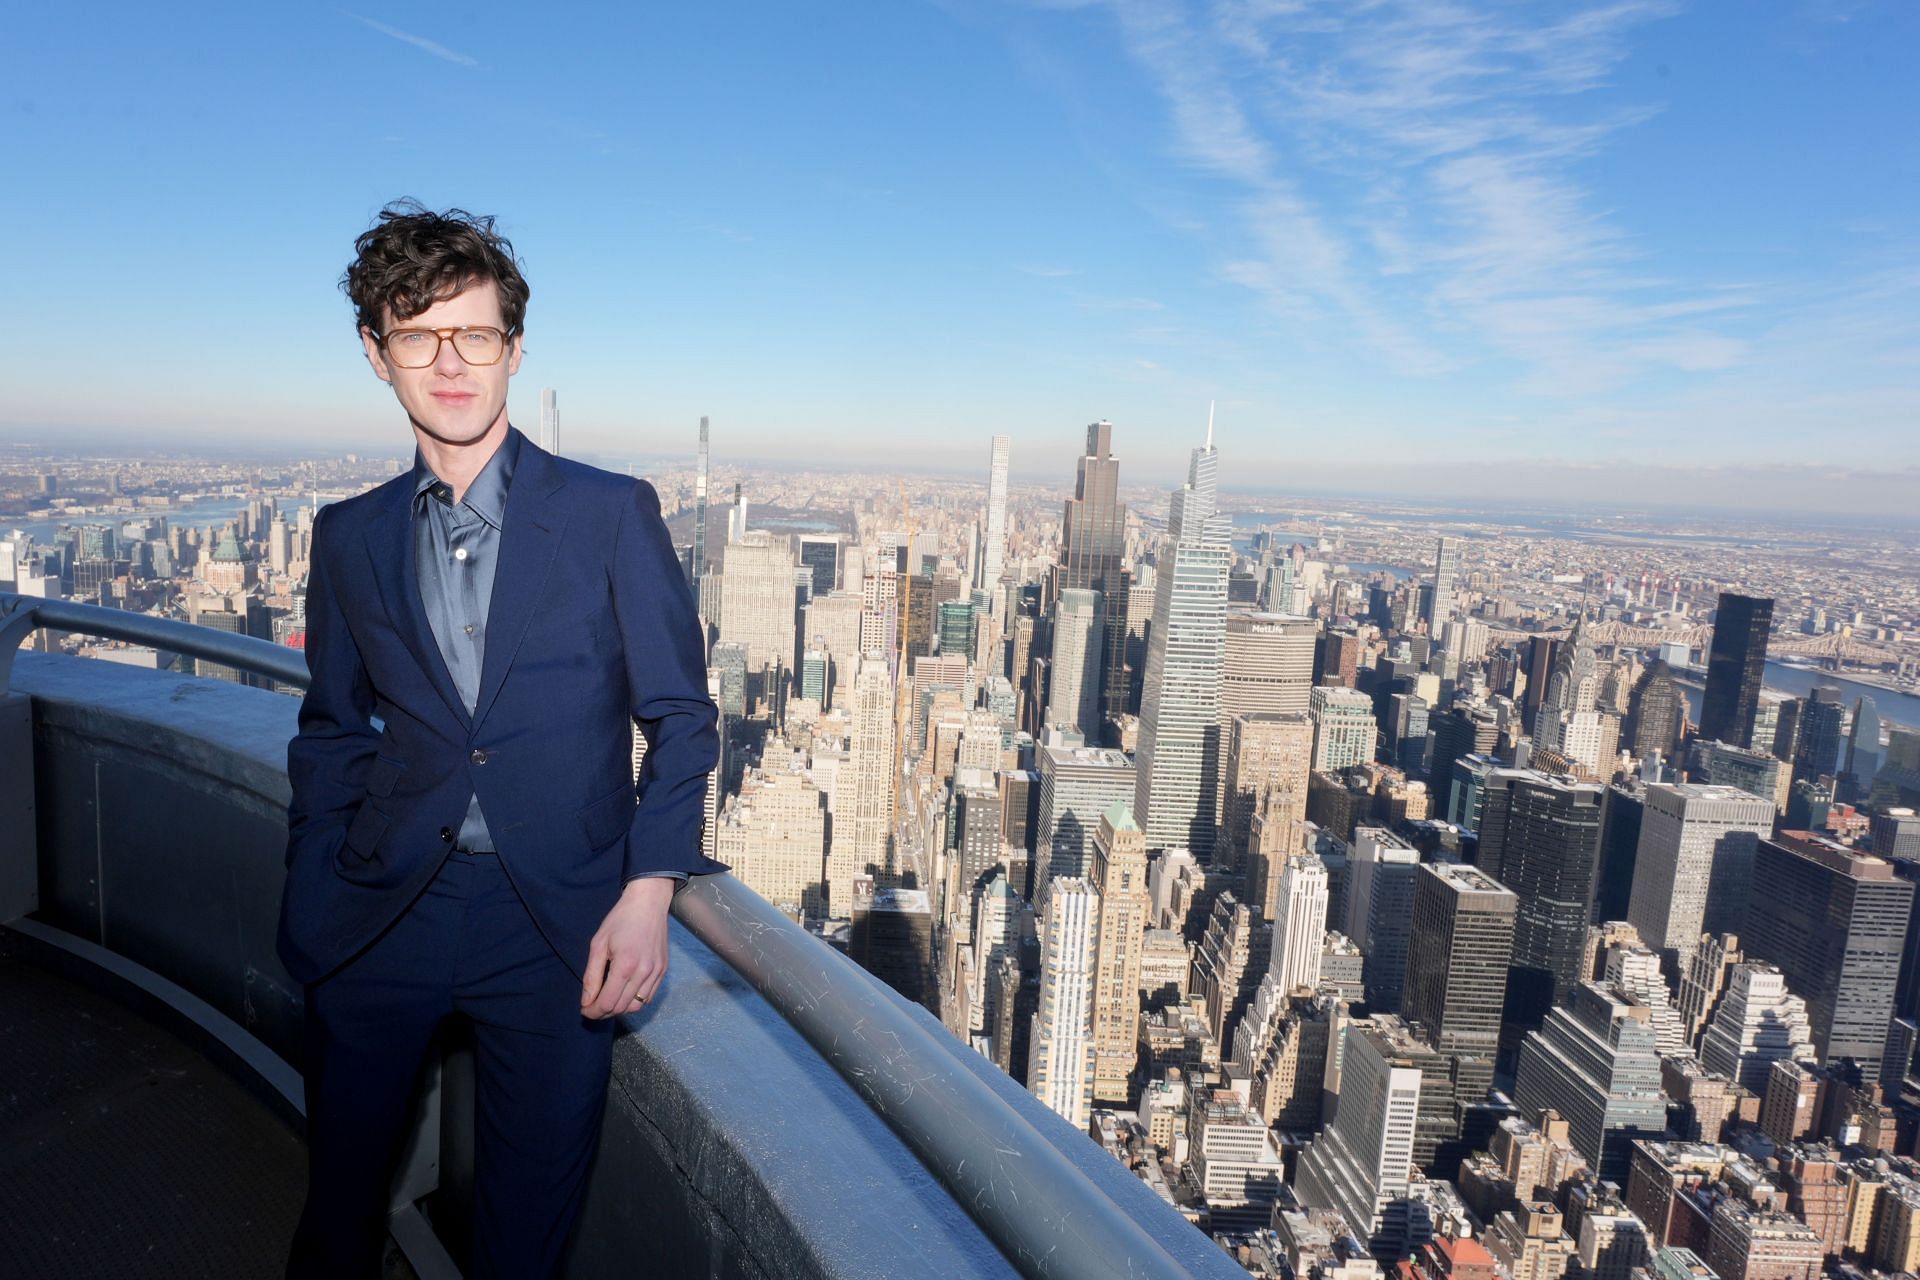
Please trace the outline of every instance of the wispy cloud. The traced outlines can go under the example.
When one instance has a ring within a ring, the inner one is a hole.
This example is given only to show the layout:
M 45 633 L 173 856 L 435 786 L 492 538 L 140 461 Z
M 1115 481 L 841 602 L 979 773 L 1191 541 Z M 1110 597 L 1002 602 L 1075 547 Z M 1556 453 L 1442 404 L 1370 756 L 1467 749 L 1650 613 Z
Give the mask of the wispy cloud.
M 1208 232 L 1222 278 L 1255 291 L 1278 315 L 1325 342 L 1331 329 L 1346 331 L 1402 374 L 1431 374 L 1488 362 L 1517 369 L 1514 386 L 1530 392 L 1576 396 L 1648 376 L 1729 369 L 1747 356 L 1736 320 L 1751 296 L 1707 282 L 1667 279 L 1650 269 L 1630 227 L 1582 182 L 1580 164 L 1658 112 L 1659 103 L 1618 103 L 1607 90 L 1634 31 L 1675 11 L 1673 0 L 1604 0 L 1571 10 L 1559 5 L 1476 7 L 1450 0 L 1099 0 L 1165 104 L 1174 159 L 1225 188 L 1233 220 Z
M 347 16 L 378 33 L 410 45 L 444 61 L 467 67 L 477 67 L 481 65 L 478 60 L 430 39 L 398 29 L 378 20 L 355 13 L 348 12 Z

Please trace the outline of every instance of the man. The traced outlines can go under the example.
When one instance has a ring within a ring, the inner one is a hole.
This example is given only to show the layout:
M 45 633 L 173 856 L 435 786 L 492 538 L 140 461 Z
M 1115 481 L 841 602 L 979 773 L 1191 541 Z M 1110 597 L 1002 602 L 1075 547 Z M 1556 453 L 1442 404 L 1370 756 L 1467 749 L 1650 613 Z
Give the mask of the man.
M 367 493 L 322 509 L 313 531 L 305 645 L 312 678 L 289 750 L 289 848 L 279 947 L 290 974 L 305 984 L 310 1183 L 288 1274 L 345 1278 L 375 1273 L 384 1241 L 387 1193 L 420 1070 L 443 1020 L 459 1014 L 473 1023 L 477 1074 L 474 1275 L 553 1275 L 578 1208 L 609 1078 L 612 1019 L 651 1000 L 666 970 L 668 900 L 685 877 L 725 869 L 700 853 L 704 787 L 717 756 L 716 711 L 706 692 L 703 634 L 651 485 L 551 456 L 508 425 L 507 384 L 520 365 L 528 285 L 490 218 L 392 205 L 362 237 L 344 279 L 368 363 L 405 409 L 417 447 L 413 469 Z M 636 797 L 630 762 L 636 721 L 649 742 Z

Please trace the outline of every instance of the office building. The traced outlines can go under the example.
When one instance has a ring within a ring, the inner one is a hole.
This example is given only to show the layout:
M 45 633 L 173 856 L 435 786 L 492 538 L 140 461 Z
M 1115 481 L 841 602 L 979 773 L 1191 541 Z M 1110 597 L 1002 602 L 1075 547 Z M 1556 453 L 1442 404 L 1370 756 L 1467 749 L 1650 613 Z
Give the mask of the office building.
M 1329 894 L 1327 871 L 1319 859 L 1309 853 L 1289 857 L 1279 871 L 1273 922 L 1273 941 L 1268 971 L 1279 993 L 1287 996 L 1299 990 L 1311 991 L 1318 985 L 1326 932 Z
M 1337 1107 L 1333 1120 L 1300 1157 L 1294 1188 L 1306 1208 L 1337 1212 L 1374 1256 L 1397 1258 L 1411 1245 L 1412 1208 L 1409 1195 L 1422 1082 L 1421 1068 L 1395 1050 L 1389 1038 L 1378 1030 L 1355 1025 L 1345 1029 Z
M 1379 1012 L 1398 1012 L 1406 984 L 1412 908 L 1420 862 L 1418 850 L 1386 828 L 1363 826 L 1356 828 L 1349 859 L 1348 916 L 1343 929 L 1365 953 L 1365 985 L 1368 1005 Z
M 1776 814 L 1784 814 L 1789 798 L 1792 778 L 1790 764 L 1760 750 L 1739 748 L 1725 743 L 1707 741 L 1696 743 L 1693 753 L 1695 780 L 1709 784 L 1731 786 L 1768 800 L 1773 804 Z
M 1647 666 L 1632 687 L 1627 718 L 1623 731 L 1623 741 L 1636 759 L 1646 760 L 1657 754 L 1663 758 L 1671 757 L 1679 745 L 1686 716 L 1686 701 L 1670 667 L 1657 657 Z
M 1517 896 L 1474 866 L 1437 863 L 1418 866 L 1414 884 L 1403 1016 L 1422 1027 L 1431 1045 L 1456 1059 L 1456 1091 L 1461 1105 L 1479 1103 L 1492 1084 L 1518 905 Z
M 1263 797 L 1271 791 L 1294 796 L 1300 818 L 1304 817 L 1310 770 L 1313 733 L 1311 720 L 1299 713 L 1249 712 L 1235 714 L 1228 723 L 1224 783 L 1224 826 L 1222 843 L 1216 850 L 1216 864 L 1226 869 L 1245 868 L 1254 819 Z
M 1250 1113 L 1231 1090 L 1213 1088 L 1190 1100 L 1188 1135 L 1189 1160 L 1208 1207 L 1211 1224 L 1215 1231 L 1253 1231 L 1268 1226 L 1283 1177 L 1283 1160 L 1275 1137 L 1258 1115 Z
M 804 761 L 777 739 L 767 745 L 760 768 L 749 775 L 726 812 L 716 837 L 717 858 L 729 865 L 734 876 L 776 905 L 798 909 L 815 920 L 829 915 L 830 893 L 826 876 L 826 799 L 805 771 Z
M 1605 1179 L 1625 1184 L 1634 1139 L 1660 1136 L 1666 1129 L 1666 1116 L 1656 1035 L 1645 1008 L 1623 994 L 1595 982 L 1576 985 L 1569 1002 L 1551 1010 L 1541 1028 L 1528 1032 L 1521 1049 L 1513 1101 L 1526 1117 L 1549 1107 L 1567 1120 L 1571 1143 Z
M 1612 774 L 1612 760 L 1603 760 L 1603 716 L 1597 705 L 1599 678 L 1594 652 L 1586 632 L 1584 618 L 1576 621 L 1569 639 L 1557 650 L 1534 726 L 1536 752 L 1557 758 L 1585 778 L 1606 778 Z
M 795 659 L 796 596 L 793 558 L 788 540 L 760 530 L 748 530 L 727 545 L 721 572 L 720 637 L 744 647 L 750 687 L 755 676 L 774 668 L 792 670 Z
M 1102 721 L 1100 686 L 1102 664 L 1105 659 L 1104 598 L 1098 590 L 1069 588 L 1062 591 L 1056 604 L 1053 631 L 1053 649 L 1049 671 L 1046 724 L 1077 729 L 1091 742 L 1098 742 Z
M 1111 748 L 1039 746 L 1034 750 L 1039 786 L 1036 858 L 1040 860 L 1034 879 L 1037 893 L 1048 879 L 1058 876 L 1084 877 L 1087 873 L 1090 841 L 1102 815 L 1117 801 L 1131 807 L 1137 789 L 1134 762 L 1123 752 Z
M 838 591 L 841 553 L 841 540 L 838 534 L 801 534 L 798 539 L 798 566 L 807 572 L 810 587 L 809 598 L 816 599 Z
M 1491 756 L 1498 750 L 1502 727 L 1499 713 L 1492 707 L 1483 703 L 1456 702 L 1445 710 L 1429 716 L 1428 723 L 1432 746 L 1427 772 L 1431 783 L 1435 812 L 1444 817 L 1453 812 L 1454 768 L 1457 761 L 1471 755 Z
M 848 761 L 841 789 L 846 800 L 835 804 L 832 840 L 834 865 L 829 877 L 835 917 L 842 913 L 840 878 L 861 874 L 877 877 L 887 884 L 895 873 L 892 831 L 895 807 L 896 736 L 893 687 L 887 656 L 876 651 L 861 656 L 854 675 Z
M 541 392 L 541 410 L 539 424 L 539 446 L 549 453 L 558 455 L 558 434 L 557 392 L 552 388 L 543 388 Z
M 1192 450 L 1187 484 L 1173 494 L 1167 534 L 1156 570 L 1156 589 L 1140 715 L 1137 790 L 1134 806 L 1153 848 L 1186 847 L 1204 864 L 1212 860 L 1217 837 L 1224 748 L 1220 704 L 1225 641 L 1229 568 L 1233 559 L 1228 517 L 1216 510 L 1217 453 L 1209 436 L 1206 446 Z
M 1753 597 L 1728 592 L 1719 594 L 1709 655 L 1699 731 L 1702 740 L 1725 742 L 1743 748 L 1751 748 L 1759 694 L 1762 686 L 1774 602 L 1771 598 Z
M 1065 501 L 1057 587 L 1090 589 L 1101 592 L 1106 612 L 1103 629 L 1106 652 L 1100 681 L 1102 715 L 1117 722 L 1127 706 L 1125 607 L 1128 599 L 1128 581 L 1124 566 L 1128 509 L 1118 499 L 1118 461 L 1111 455 L 1112 425 L 1104 420 L 1088 425 L 1086 451 L 1077 464 L 1075 495 Z
M 939 653 L 944 656 L 961 656 L 971 661 L 975 656 L 978 631 L 978 618 L 974 605 L 969 602 L 954 600 L 941 602 L 936 611 L 936 629 Z
M 1805 1001 L 1788 990 L 1785 976 L 1773 964 L 1741 963 L 1732 966 L 1725 991 L 1700 1043 L 1700 1060 L 1704 1067 L 1742 1085 L 1757 1096 L 1765 1097 L 1773 1063 L 1782 1059 L 1797 1061 L 1813 1059 L 1816 1052 Z
M 1837 686 L 1819 685 L 1800 704 L 1797 728 L 1798 734 L 1792 773 L 1793 782 L 1814 781 L 1836 773 L 1843 739 L 1846 711 Z
M 1512 981 L 1523 988 L 1514 993 L 1522 1025 L 1534 1025 L 1546 1003 L 1564 1003 L 1585 979 L 1586 933 L 1596 890 L 1604 789 L 1531 770 L 1497 770 L 1489 776 L 1483 803 L 1478 866 L 1518 895 Z
M 1740 930 L 1746 914 L 1755 854 L 1759 841 L 1772 833 L 1775 811 L 1771 801 L 1733 787 L 1687 783 L 1647 786 L 1627 917 L 1647 946 L 1662 954 L 1663 964 L 1675 981 L 1686 969 L 1703 933 L 1716 934 Z
M 1092 996 L 1093 1095 L 1096 1100 L 1123 1106 L 1130 1100 L 1129 1084 L 1138 1054 L 1141 1005 L 1141 958 L 1148 913 L 1146 837 L 1125 805 L 1117 803 L 1103 813 L 1094 835 L 1091 882 L 1098 899 L 1097 949 Z
M 1437 539 L 1435 570 L 1428 606 L 1425 617 L 1428 635 L 1437 639 L 1441 634 L 1443 626 L 1453 617 L 1455 609 L 1456 586 L 1460 568 L 1460 544 L 1457 538 L 1442 536 Z
M 1028 1089 L 1043 1103 L 1078 1129 L 1086 1126 L 1093 1099 L 1092 999 L 1100 920 L 1099 895 L 1085 879 L 1057 876 L 1049 887 L 1040 930 L 1042 941 L 1039 1003 L 1033 1017 L 1029 1046 Z
M 848 948 L 849 956 L 908 999 L 933 1008 L 937 999 L 932 958 L 933 921 L 929 894 L 925 891 L 881 887 L 870 877 L 862 876 L 855 879 Z
M 1374 761 L 1378 734 L 1373 701 L 1368 695 L 1346 687 L 1321 685 L 1314 688 L 1310 695 L 1310 715 L 1314 731 L 1312 770 L 1332 772 Z
M 1868 1079 L 1878 1079 L 1885 1053 L 1915 891 L 1914 883 L 1899 877 L 1889 861 L 1804 831 L 1788 831 L 1758 844 L 1746 930 L 1740 938 L 1748 959 L 1778 965 L 1789 989 L 1805 999 L 1821 1061 L 1853 1058 Z
M 1310 619 L 1267 613 L 1236 611 L 1227 615 L 1220 703 L 1223 724 L 1239 713 L 1276 713 L 1305 715 L 1308 711 L 1319 632 L 1317 624 Z

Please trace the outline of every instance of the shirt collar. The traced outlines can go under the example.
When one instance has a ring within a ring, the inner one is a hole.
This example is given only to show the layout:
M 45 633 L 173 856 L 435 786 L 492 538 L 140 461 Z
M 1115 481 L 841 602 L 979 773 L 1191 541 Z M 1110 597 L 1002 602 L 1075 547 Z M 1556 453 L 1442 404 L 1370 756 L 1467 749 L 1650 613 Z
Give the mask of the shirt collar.
M 503 528 L 504 509 L 518 453 L 519 433 L 509 428 L 507 435 L 468 488 L 462 503 L 496 530 Z M 413 471 L 415 508 L 441 483 L 416 446 Z M 450 501 L 450 491 L 444 499 Z

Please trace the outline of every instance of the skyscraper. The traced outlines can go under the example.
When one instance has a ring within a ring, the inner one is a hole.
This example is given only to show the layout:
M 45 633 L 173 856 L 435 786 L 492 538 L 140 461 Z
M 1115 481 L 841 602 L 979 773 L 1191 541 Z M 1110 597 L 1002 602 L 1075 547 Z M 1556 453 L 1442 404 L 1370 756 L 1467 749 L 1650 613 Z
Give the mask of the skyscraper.
M 1731 786 L 1688 784 L 1650 784 L 1645 793 L 1627 918 L 1647 946 L 1658 952 L 1672 981 L 1686 972 L 1703 933 L 1738 932 L 1745 919 L 1757 843 L 1773 832 L 1774 803 Z
M 1844 736 L 1845 709 L 1836 686 L 1819 684 L 1801 701 L 1798 719 L 1798 736 L 1792 773 L 1792 782 L 1813 781 L 1835 773 Z
M 1040 862 L 1033 876 L 1036 894 L 1041 892 L 1050 877 L 1059 876 L 1085 877 L 1089 862 L 1089 842 L 1102 814 L 1117 801 L 1131 806 L 1136 792 L 1135 763 L 1120 750 L 1090 747 L 1064 748 L 1041 746 L 1034 751 L 1040 789 L 1036 857 Z
M 1732 966 L 1724 995 L 1700 1042 L 1701 1064 L 1764 1098 L 1772 1063 L 1784 1059 L 1796 1061 L 1812 1059 L 1816 1053 L 1805 1001 L 1788 990 L 1783 973 L 1774 965 L 1741 963 Z
M 1587 777 L 1610 777 L 1612 770 L 1600 759 L 1603 742 L 1601 715 L 1596 706 L 1599 681 L 1593 650 L 1582 619 L 1576 621 L 1570 636 L 1556 653 L 1534 729 L 1536 750 L 1556 755 Z
M 1667 1124 L 1655 1030 L 1645 1008 L 1622 992 L 1591 982 L 1575 986 L 1571 1002 L 1551 1010 L 1542 1028 L 1528 1033 L 1520 1054 L 1513 1100 L 1525 1116 L 1551 1108 L 1568 1121 L 1570 1141 L 1604 1178 L 1625 1186 L 1634 1140 L 1661 1136 Z
M 1373 701 L 1369 696 L 1356 690 L 1339 686 L 1321 685 L 1311 690 L 1309 703 L 1314 735 L 1312 770 L 1331 772 L 1374 761 L 1378 732 Z
M 1299 854 L 1288 858 L 1279 874 L 1269 972 L 1281 996 L 1302 989 L 1310 991 L 1318 984 L 1325 941 L 1329 895 L 1328 878 L 1324 864 L 1312 854 Z
M 1668 665 L 1657 657 L 1646 668 L 1633 686 L 1624 734 L 1627 746 L 1637 759 L 1644 760 L 1657 752 L 1664 757 L 1671 756 L 1680 740 L 1680 730 L 1684 719 L 1685 701 Z
M 1915 889 L 1888 861 L 1805 831 L 1789 831 L 1759 843 L 1746 927 L 1740 938 L 1748 960 L 1777 964 L 1791 990 L 1806 1000 L 1816 1045 L 1824 1061 L 1853 1057 L 1868 1080 L 1880 1078 Z
M 1156 569 L 1156 599 L 1151 627 L 1139 734 L 1136 812 L 1143 821 L 1151 848 L 1188 847 L 1203 863 L 1211 860 L 1216 842 L 1223 751 L 1220 711 L 1229 572 L 1233 557 L 1227 517 L 1216 509 L 1216 454 L 1210 432 L 1206 445 L 1192 451 L 1187 485 L 1172 495 L 1168 537 Z
M 1860 802 L 1870 795 L 1883 753 L 1881 741 L 1882 723 L 1875 700 L 1870 696 L 1862 695 L 1856 701 L 1843 762 L 1841 799 L 1848 802 Z
M 1458 539 L 1442 536 L 1437 539 L 1435 571 L 1427 620 L 1429 636 L 1438 639 L 1443 626 L 1453 615 L 1455 604 L 1455 589 L 1459 568 L 1459 544 Z
M 1086 1129 L 1093 1096 L 1092 1002 L 1100 916 L 1098 894 L 1086 880 L 1076 877 L 1056 877 L 1045 896 L 1039 1005 L 1033 1017 L 1029 1051 L 1028 1088 L 1040 1101 L 1077 1128 Z
M 811 587 L 809 599 L 816 599 L 838 590 L 841 539 L 839 534 L 801 534 L 798 540 L 798 564 L 808 571 Z
M 853 679 L 852 709 L 846 789 L 851 805 L 835 805 L 829 882 L 833 915 L 842 914 L 840 877 L 866 873 L 887 881 L 895 874 L 892 831 L 895 806 L 894 774 L 896 753 L 894 690 L 887 654 L 869 650 L 860 657 Z M 845 887 L 850 911 L 851 881 Z
M 1010 436 L 994 436 L 992 442 L 986 515 L 979 548 L 974 560 L 973 587 L 979 590 L 996 590 L 1003 574 L 1006 543 L 1006 525 L 1010 448 Z
M 1751 746 L 1758 699 L 1763 682 L 1774 600 L 1725 592 L 1719 595 L 1710 650 L 1700 725 L 1700 737 L 1746 748 Z
M 1243 868 L 1256 813 L 1263 794 L 1276 789 L 1292 795 L 1303 819 L 1311 767 L 1312 725 L 1307 715 L 1254 712 L 1233 715 L 1228 726 L 1223 791 L 1224 828 L 1221 837 L 1223 844 L 1216 847 L 1216 861 Z
M 1306 1207 L 1337 1211 L 1365 1245 L 1377 1255 L 1398 1257 L 1409 1244 L 1410 1206 L 1408 1195 L 1422 1085 L 1422 1069 L 1395 1050 L 1387 1036 L 1372 1028 L 1352 1024 L 1346 1029 L 1335 1118 L 1300 1157 L 1294 1188 Z
M 1104 597 L 1097 589 L 1069 588 L 1062 591 L 1056 604 L 1046 723 L 1076 728 L 1097 746 L 1101 727 L 1100 678 L 1105 655 Z
M 1533 1025 L 1547 1003 L 1564 1003 L 1587 975 L 1586 937 L 1597 880 L 1603 788 L 1531 770 L 1498 770 L 1488 777 L 1480 831 L 1479 866 L 1518 895 L 1513 964 L 1514 1001 L 1521 1025 Z
M 1454 1057 L 1457 1104 L 1463 1108 L 1481 1102 L 1493 1079 L 1518 902 L 1515 894 L 1476 868 L 1463 864 L 1422 864 L 1415 879 L 1406 990 L 1402 1005 L 1403 1017 L 1424 1027 L 1429 1044 Z
M 760 529 L 743 532 L 727 546 L 721 577 L 720 638 L 741 644 L 746 649 L 748 677 L 775 667 L 791 671 L 795 665 L 796 590 L 792 557 L 788 540 Z
M 1114 804 L 1102 816 L 1093 840 L 1092 883 L 1097 893 L 1100 916 L 1092 1002 L 1094 1098 L 1124 1106 L 1129 1100 L 1129 1083 L 1139 1052 L 1140 965 L 1148 912 L 1146 839 L 1126 805 Z
M 707 568 L 706 559 L 709 471 L 709 420 L 705 415 L 700 418 L 698 454 L 694 484 L 695 492 L 695 514 L 689 580 L 690 587 L 697 593 L 703 576 Z
M 1223 724 L 1240 712 L 1308 713 L 1313 682 L 1313 669 L 1319 636 L 1317 624 L 1310 619 L 1237 611 L 1227 615 L 1221 698 Z
M 1095 589 L 1102 592 L 1106 614 L 1104 630 L 1105 658 L 1102 665 L 1101 700 L 1103 715 L 1116 720 L 1126 711 L 1125 648 L 1126 635 L 1125 612 L 1128 595 L 1125 556 L 1126 507 L 1117 499 L 1118 463 L 1111 455 L 1112 424 L 1104 420 L 1088 425 L 1086 452 L 1078 462 L 1075 496 L 1065 501 L 1058 587 Z
M 543 388 L 541 394 L 540 436 L 539 445 L 551 454 L 559 454 L 558 434 L 557 393 L 553 388 Z

